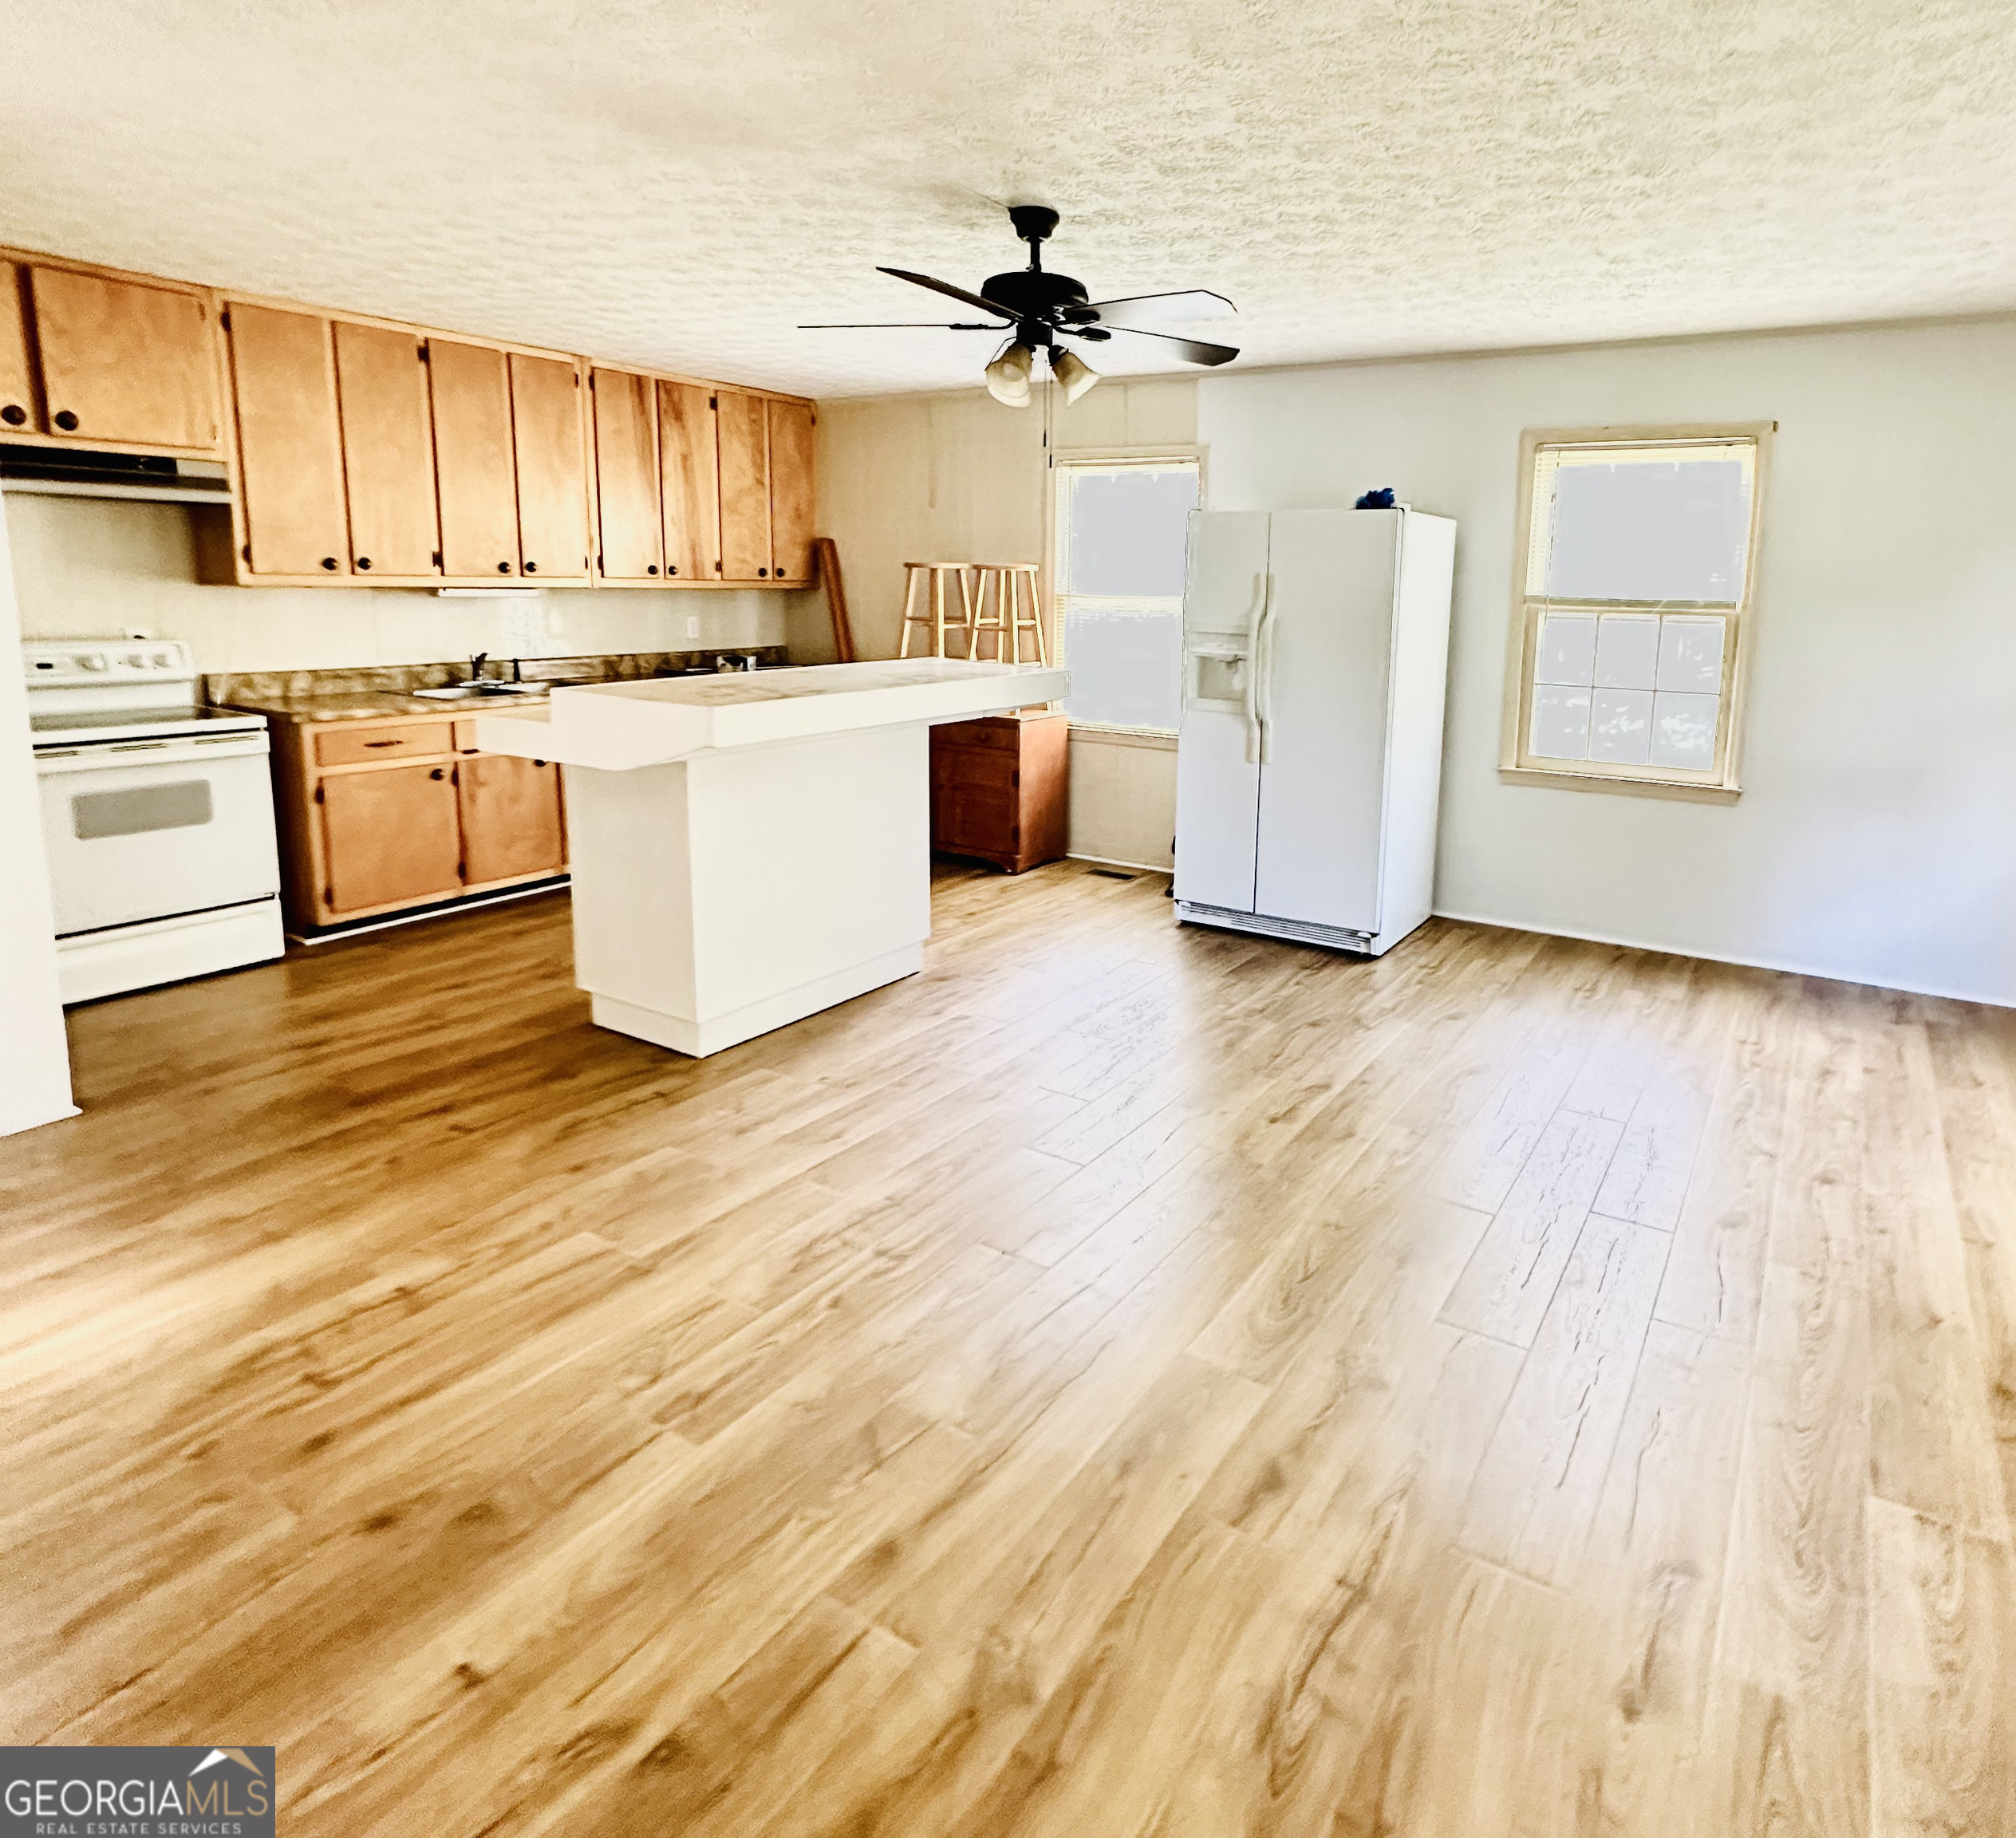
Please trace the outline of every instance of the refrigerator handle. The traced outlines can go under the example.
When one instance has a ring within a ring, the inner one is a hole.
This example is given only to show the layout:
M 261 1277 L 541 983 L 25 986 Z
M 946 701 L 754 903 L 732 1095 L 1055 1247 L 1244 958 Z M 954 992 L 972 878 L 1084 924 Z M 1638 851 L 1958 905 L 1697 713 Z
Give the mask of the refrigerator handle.
M 1264 755 L 1264 732 L 1259 701 L 1260 643 L 1266 616 L 1269 578 L 1263 573 L 1254 576 L 1253 602 L 1249 613 L 1243 674 L 1243 712 L 1246 737 L 1245 755 L 1248 763 L 1260 763 Z
M 1271 676 L 1275 605 L 1275 580 L 1270 570 L 1264 575 L 1254 629 L 1251 656 L 1248 668 L 1249 762 L 1264 765 L 1271 755 Z

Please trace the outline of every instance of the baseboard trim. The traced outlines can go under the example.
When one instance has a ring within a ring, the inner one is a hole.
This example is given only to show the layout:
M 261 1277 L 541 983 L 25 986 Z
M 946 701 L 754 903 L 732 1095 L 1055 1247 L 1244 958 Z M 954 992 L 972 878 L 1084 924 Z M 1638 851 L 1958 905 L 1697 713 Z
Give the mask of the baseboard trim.
M 0 1138 L 23 1133 L 82 1114 L 81 1107 L 72 1102 L 61 1108 L 43 1112 L 28 1112 L 13 1118 L 0 1118 Z
M 1560 926 L 1545 926 L 1436 906 L 1432 916 L 1457 921 L 1725 964 L 1737 967 L 1840 982 L 1853 986 L 1876 988 L 2002 1008 L 2016 1008 L 2016 1000 L 1926 984 L 1880 982 L 1870 978 L 1844 976 L 1838 970 L 1806 964 L 1736 956 Z
M 1159 865 L 1136 862 L 1123 858 L 1111 858 L 1071 852 L 1065 858 L 1088 862 L 1095 865 L 1130 869 L 1139 872 L 1167 875 L 1173 873 L 1173 864 Z

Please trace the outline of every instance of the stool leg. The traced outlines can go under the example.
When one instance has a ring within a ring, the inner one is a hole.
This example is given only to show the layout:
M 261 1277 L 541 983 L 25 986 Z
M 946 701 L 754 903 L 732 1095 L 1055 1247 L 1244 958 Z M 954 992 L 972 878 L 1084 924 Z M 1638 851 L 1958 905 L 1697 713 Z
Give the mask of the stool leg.
M 915 621 L 915 605 L 918 574 L 915 564 L 906 565 L 906 584 L 899 646 L 899 659 L 909 657 L 913 625 Z

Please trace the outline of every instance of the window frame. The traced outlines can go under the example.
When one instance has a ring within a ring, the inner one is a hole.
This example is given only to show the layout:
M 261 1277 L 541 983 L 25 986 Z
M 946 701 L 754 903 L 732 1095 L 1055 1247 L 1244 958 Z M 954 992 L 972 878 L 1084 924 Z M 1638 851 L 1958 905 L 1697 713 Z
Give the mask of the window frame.
M 1050 487 L 1046 497 L 1050 625 L 1055 661 L 1059 668 L 1069 669 L 1064 616 L 1065 547 L 1068 534 L 1063 510 L 1066 470 L 1082 467 L 1098 470 L 1187 464 L 1197 468 L 1197 509 L 1207 505 L 1208 467 L 1206 448 L 1197 444 L 1172 442 L 1127 446 L 1058 447 L 1049 452 Z M 1069 722 L 1072 734 L 1153 747 L 1174 748 L 1178 729 L 1084 721 L 1074 715 Z
M 1501 782 L 1731 804 L 1740 797 L 1746 697 L 1756 624 L 1756 593 L 1763 510 L 1775 421 L 1526 430 L 1520 445 L 1510 620 L 1500 761 Z M 1529 592 L 1536 472 L 1540 451 L 1547 447 L 1689 446 L 1715 442 L 1748 444 L 1754 455 L 1744 574 L 1739 594 L 1732 607 L 1608 601 L 1555 603 L 1588 611 L 1706 613 L 1725 617 L 1731 630 L 1723 648 L 1717 762 L 1708 770 L 1545 759 L 1529 751 L 1535 662 L 1541 625 L 1548 602 Z

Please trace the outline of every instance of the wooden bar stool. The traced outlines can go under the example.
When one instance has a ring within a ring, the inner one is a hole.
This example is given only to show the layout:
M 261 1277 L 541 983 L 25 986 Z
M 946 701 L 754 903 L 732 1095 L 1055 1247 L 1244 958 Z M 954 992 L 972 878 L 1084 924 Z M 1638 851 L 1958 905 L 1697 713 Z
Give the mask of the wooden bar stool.
M 913 626 L 921 626 L 929 637 L 929 649 L 921 654 L 943 657 L 950 655 L 945 649 L 947 633 L 964 632 L 966 643 L 965 657 L 973 657 L 977 638 L 971 575 L 977 565 L 965 562 L 909 562 L 904 564 L 908 573 L 898 657 L 909 657 Z M 947 577 L 957 580 L 958 617 L 949 617 L 947 606 Z M 924 609 L 919 609 L 921 591 Z
M 993 661 L 1024 662 L 1024 633 L 1029 633 L 1034 662 L 1047 663 L 1037 586 L 1038 564 L 975 564 L 972 654 L 977 657 L 980 634 L 993 633 Z

